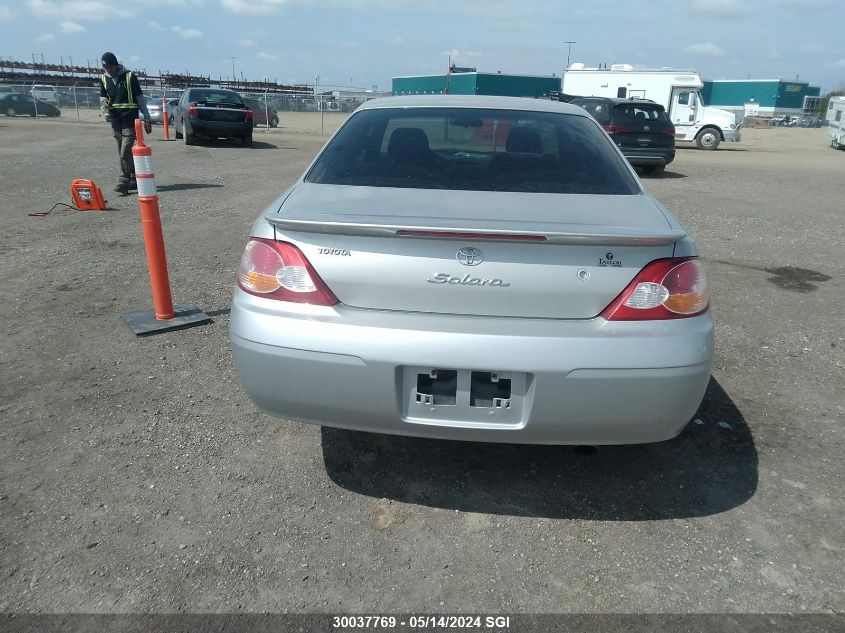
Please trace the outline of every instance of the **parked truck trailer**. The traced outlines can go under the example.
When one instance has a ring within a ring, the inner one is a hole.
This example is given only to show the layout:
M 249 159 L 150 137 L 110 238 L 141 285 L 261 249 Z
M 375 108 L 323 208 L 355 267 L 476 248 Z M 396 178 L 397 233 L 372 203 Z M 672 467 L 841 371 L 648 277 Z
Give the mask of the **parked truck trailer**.
M 831 146 L 835 149 L 845 149 L 845 97 L 841 96 L 834 96 L 830 98 L 826 117 L 828 124 L 828 135 L 831 140 Z

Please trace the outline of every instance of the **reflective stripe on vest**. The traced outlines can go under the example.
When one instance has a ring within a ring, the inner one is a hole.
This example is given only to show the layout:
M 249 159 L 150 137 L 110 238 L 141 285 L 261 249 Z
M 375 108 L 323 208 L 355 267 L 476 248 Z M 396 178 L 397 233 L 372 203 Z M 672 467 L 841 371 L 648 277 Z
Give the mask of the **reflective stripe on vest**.
M 132 91 L 131 84 L 132 73 L 131 71 L 124 74 L 127 97 L 127 102 L 109 104 L 111 109 L 125 109 L 136 108 L 138 107 Z M 101 79 L 106 92 L 108 95 L 107 74 L 102 74 Z M 115 87 L 119 88 L 117 81 L 115 80 Z

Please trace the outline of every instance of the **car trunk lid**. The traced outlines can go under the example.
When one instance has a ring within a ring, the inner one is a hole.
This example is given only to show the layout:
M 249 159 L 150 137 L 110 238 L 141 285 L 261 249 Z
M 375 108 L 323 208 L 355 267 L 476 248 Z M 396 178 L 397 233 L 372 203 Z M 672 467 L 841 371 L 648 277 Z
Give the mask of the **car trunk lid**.
M 196 105 L 198 119 L 204 121 L 245 122 L 247 115 L 247 109 L 243 106 L 228 103 L 208 104 L 200 102 Z
M 617 296 L 644 265 L 657 258 L 672 256 L 675 242 L 686 234 L 672 228 L 655 203 L 645 195 L 609 196 L 405 189 L 304 184 L 294 189 L 277 212 L 265 216 L 276 228 L 277 239 L 290 241 L 299 246 L 324 281 L 345 305 L 362 308 L 472 315 L 578 319 L 594 317 Z

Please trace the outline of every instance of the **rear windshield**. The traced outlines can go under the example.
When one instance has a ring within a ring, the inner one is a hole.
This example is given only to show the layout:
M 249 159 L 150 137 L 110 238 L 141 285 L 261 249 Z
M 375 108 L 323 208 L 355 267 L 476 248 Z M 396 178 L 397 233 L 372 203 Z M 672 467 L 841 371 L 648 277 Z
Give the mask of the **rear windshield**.
M 606 136 L 594 122 L 586 117 L 554 113 L 483 109 L 441 108 L 386 108 L 360 111 L 352 116 L 324 150 L 304 180 L 312 183 L 378 187 L 491 191 L 632 195 L 640 193 L 636 182 Z
M 192 101 L 207 103 L 226 103 L 243 105 L 241 97 L 235 93 L 231 92 L 209 89 L 195 89 L 190 92 L 190 97 Z
M 657 105 L 637 104 L 623 104 L 613 107 L 613 119 L 614 123 L 621 122 L 644 121 L 671 123 L 663 107 Z

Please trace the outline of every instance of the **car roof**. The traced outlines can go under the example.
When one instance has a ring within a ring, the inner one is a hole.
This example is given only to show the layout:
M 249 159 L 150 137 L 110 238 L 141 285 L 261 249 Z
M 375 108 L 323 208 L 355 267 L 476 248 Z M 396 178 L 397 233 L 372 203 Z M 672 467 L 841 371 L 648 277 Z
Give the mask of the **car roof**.
M 596 96 L 580 96 L 572 98 L 571 103 L 586 100 L 592 100 L 601 101 L 615 105 L 629 104 L 642 105 L 653 105 L 662 108 L 664 107 L 653 100 L 634 98 L 616 98 Z
M 546 99 L 539 99 L 516 97 L 462 95 L 410 95 L 378 98 L 367 101 L 358 108 L 358 111 L 372 109 L 425 107 L 462 108 L 495 109 L 562 113 L 580 116 L 585 116 L 584 110 L 580 107 Z
M 230 89 L 220 88 L 208 86 L 193 86 L 186 89 L 186 91 L 201 90 L 210 90 L 218 92 L 229 92 L 237 95 L 238 93 L 235 91 Z

